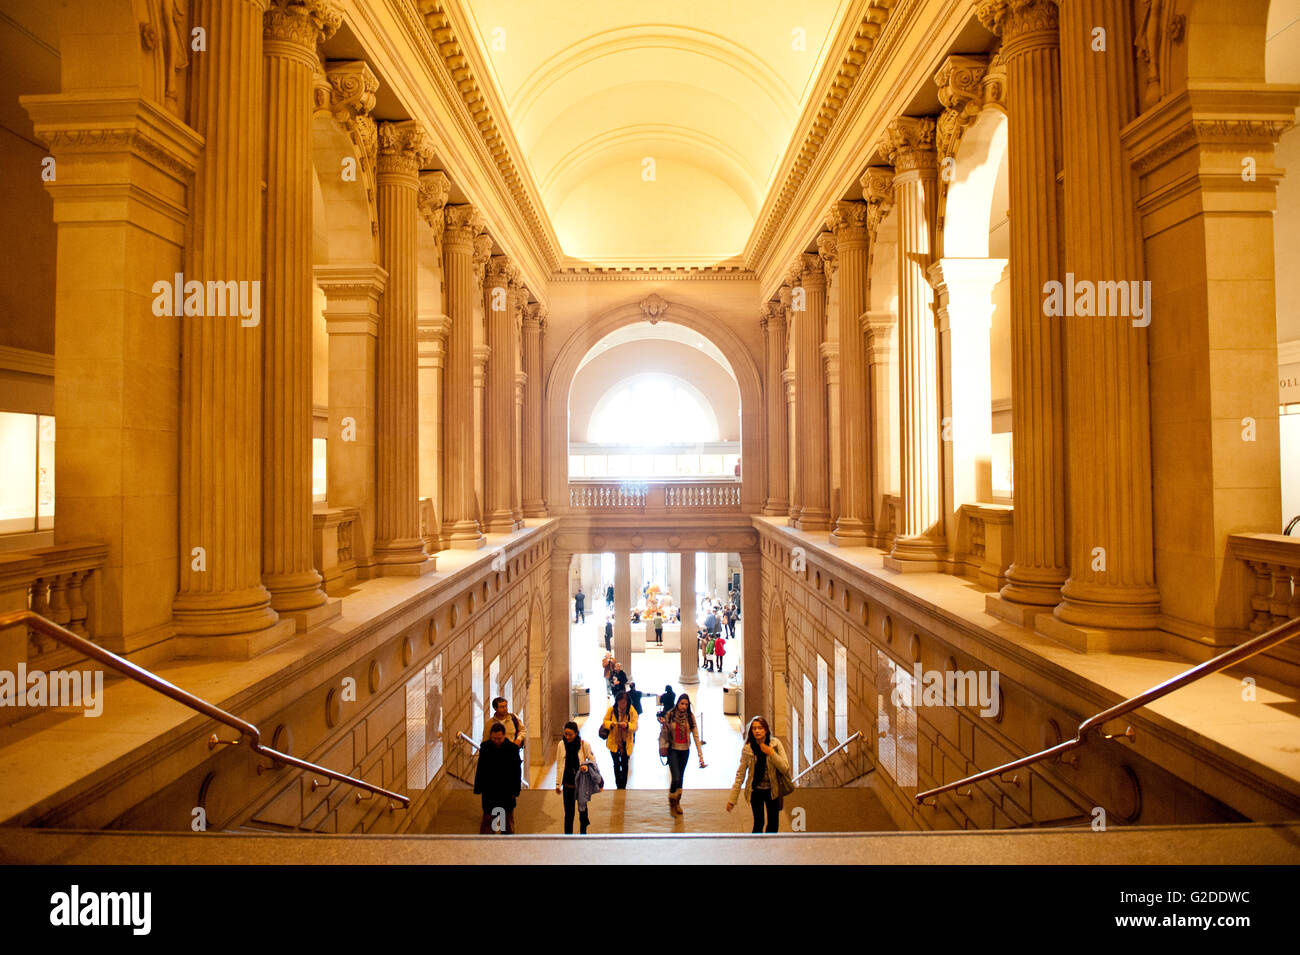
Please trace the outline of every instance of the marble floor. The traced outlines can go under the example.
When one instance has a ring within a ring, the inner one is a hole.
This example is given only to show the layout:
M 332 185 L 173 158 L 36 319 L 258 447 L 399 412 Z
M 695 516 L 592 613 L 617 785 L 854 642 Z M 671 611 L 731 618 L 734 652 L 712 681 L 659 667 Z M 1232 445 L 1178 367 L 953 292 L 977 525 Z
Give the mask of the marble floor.
M 652 648 L 632 654 L 631 667 L 625 666 L 631 681 L 648 696 L 644 700 L 629 767 L 628 789 L 668 789 L 669 772 L 658 756 L 658 725 L 653 694 L 662 693 L 665 685 L 671 685 L 675 693 L 687 692 L 701 732 L 706 768 L 701 769 L 693 749 L 685 775 L 685 788 L 729 789 L 738 769 L 742 739 L 741 718 L 723 714 L 723 688 L 726 681 L 724 674 L 700 670 L 698 685 L 684 686 L 679 682 L 680 660 L 678 652 Z M 572 671 L 590 690 L 590 716 L 576 718 L 583 738 L 589 741 L 596 753 L 609 793 L 614 791 L 612 760 L 605 743 L 597 734 L 609 703 L 601 668 L 603 652 L 603 620 L 591 613 L 584 624 L 571 624 Z M 538 789 L 554 789 L 555 759 L 551 751 L 540 773 L 534 772 L 529 784 Z M 730 640 L 724 662 L 739 660 L 739 654 L 732 655 Z M 737 651 L 743 635 L 743 618 L 737 626 Z

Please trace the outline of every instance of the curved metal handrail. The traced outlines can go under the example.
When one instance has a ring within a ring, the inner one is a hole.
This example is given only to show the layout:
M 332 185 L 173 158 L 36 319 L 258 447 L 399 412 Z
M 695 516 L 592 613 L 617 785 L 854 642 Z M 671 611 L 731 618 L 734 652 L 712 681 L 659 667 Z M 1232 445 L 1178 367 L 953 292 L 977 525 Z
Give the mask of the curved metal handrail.
M 1284 529 L 1283 534 L 1285 536 L 1289 536 L 1291 531 L 1300 521 L 1300 515 L 1296 515 L 1288 522 Z
M 458 731 L 457 736 L 471 747 L 471 748 L 476 754 L 480 748 L 479 744 L 475 743 L 471 737 L 462 731 Z
M 1087 735 L 1107 722 L 1143 707 L 1195 681 L 1241 662 L 1250 657 L 1279 645 L 1300 634 L 1300 617 L 1284 623 L 1143 692 L 1096 714 L 1080 724 L 1076 736 L 1042 751 L 918 794 L 914 798 L 920 805 L 942 793 L 975 783 L 1075 749 L 1083 744 Z M 1130 726 L 1125 733 L 1104 736 L 1109 740 L 1121 736 L 1132 739 L 1135 735 Z
M 258 727 L 182 689 L 142 667 L 70 631 L 30 610 L 22 610 L 0 614 L 0 630 L 22 624 L 32 627 L 55 640 L 175 701 L 241 733 L 240 740 L 221 740 L 214 734 L 209 740 L 209 749 L 221 744 L 237 745 L 246 737 L 253 752 L 270 758 L 275 763 L 287 764 L 349 784 L 372 795 L 379 793 L 407 808 L 411 798 L 282 752 L 262 744 Z M 357 801 L 368 797 L 358 793 Z
M 799 780 L 810 773 L 833 756 L 842 751 L 852 743 L 857 740 L 862 738 L 862 733 L 859 731 L 854 733 L 844 741 L 828 752 L 822 757 L 811 764 L 796 776 L 793 781 L 797 784 Z

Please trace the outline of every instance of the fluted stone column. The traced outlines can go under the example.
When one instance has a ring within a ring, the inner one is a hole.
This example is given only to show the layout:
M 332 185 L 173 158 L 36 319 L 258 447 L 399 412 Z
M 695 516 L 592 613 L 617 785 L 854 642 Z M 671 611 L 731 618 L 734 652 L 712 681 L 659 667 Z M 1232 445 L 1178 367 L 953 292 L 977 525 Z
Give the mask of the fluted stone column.
M 1069 575 L 1053 617 L 1039 616 L 1037 626 L 1081 649 L 1109 646 L 1112 638 L 1095 632 L 1156 627 L 1160 596 L 1154 585 L 1147 345 L 1147 328 L 1134 326 L 1131 315 L 1081 315 L 1081 307 L 1073 317 L 1054 319 L 1065 323 Z M 1134 178 L 1121 141 L 1121 130 L 1134 117 L 1136 97 L 1130 3 L 1120 0 L 1070 0 L 1060 6 L 1061 92 L 1062 114 L 1072 118 L 1061 127 L 1065 177 L 1065 267 L 1076 283 L 1141 283 L 1144 268 L 1137 224 Z M 1091 37 L 1097 28 L 1105 29 L 1108 54 L 1092 52 Z
M 615 611 L 613 651 L 617 659 L 630 672 L 632 646 L 631 623 L 631 608 L 633 584 L 631 553 L 625 551 L 615 552 Z
M 1013 524 L 1014 559 L 999 595 L 986 600 L 988 611 L 1021 624 L 1058 603 L 1066 575 L 1064 361 L 1061 320 L 1044 315 L 1043 290 L 1046 282 L 1062 279 L 1061 192 L 1056 180 L 1061 164 L 1061 106 L 1057 5 L 1049 0 L 984 0 L 978 10 L 983 24 L 1003 36 L 1003 57 L 1007 72 L 1009 174 L 1010 234 L 1012 421 L 1015 514 Z
M 417 575 L 432 572 L 434 564 L 425 551 L 419 520 L 418 371 L 417 325 L 418 311 L 418 219 L 419 170 L 432 157 L 432 143 L 418 123 L 381 123 L 377 167 L 377 189 L 381 262 L 388 273 L 377 352 L 376 409 L 377 442 L 376 559 L 381 575 Z
M 803 531 L 826 531 L 830 527 L 826 395 L 821 351 L 825 320 L 825 276 L 819 255 L 801 255 L 791 267 L 792 293 L 792 308 L 797 314 L 797 346 L 796 404 L 798 416 L 798 447 L 799 463 L 795 473 L 800 507 L 796 528 Z
M 837 253 L 835 235 L 829 231 L 817 235 L 815 242 L 822 265 L 826 283 L 824 302 L 824 324 L 820 349 L 826 398 L 826 434 L 828 501 L 828 527 L 834 527 L 839 515 L 838 507 L 840 476 L 840 347 L 838 323 L 834 318 L 838 313 Z
M 226 315 L 187 315 L 182 319 L 180 444 L 180 581 L 173 607 L 174 624 L 183 652 L 251 655 L 287 637 L 294 629 L 293 620 L 280 621 L 261 582 L 262 366 L 262 315 L 242 316 L 227 310 Z M 191 124 L 206 143 L 190 195 L 193 229 L 186 256 L 186 281 L 234 283 L 260 298 L 262 265 L 262 146 L 264 141 L 263 28 L 266 0 L 195 0 L 192 18 L 221 40 L 191 62 Z
M 489 360 L 486 368 L 484 403 L 485 465 L 484 531 L 492 533 L 511 533 L 514 529 L 510 500 L 512 459 L 510 448 L 512 435 L 514 376 L 513 358 L 509 346 L 509 327 L 513 322 L 514 301 L 513 274 L 518 270 L 506 256 L 494 256 L 487 264 L 483 287 Z
M 573 553 L 556 549 L 551 552 L 548 569 L 549 581 L 549 609 L 550 685 L 544 689 L 551 725 L 556 728 L 561 727 L 573 717 L 570 671 L 570 628 L 572 617 L 572 603 L 569 597 L 569 582 Z
M 474 241 L 483 228 L 485 222 L 476 209 L 466 204 L 446 207 L 446 223 L 443 240 L 444 254 L 444 288 L 447 311 L 451 321 L 444 397 L 445 449 L 443 464 L 443 533 L 452 548 L 475 549 L 485 544 L 477 516 L 475 490 L 474 381 L 473 298 L 477 294 L 473 268 Z
M 895 203 L 899 226 L 899 311 L 902 528 L 884 565 L 897 572 L 938 570 L 945 550 L 941 509 L 937 343 L 932 289 L 926 272 L 932 260 L 938 183 L 934 119 L 901 117 L 890 122 L 888 132 L 894 176 Z
M 445 312 L 445 302 L 440 294 L 434 301 L 444 311 L 439 311 L 427 300 L 423 303 L 429 310 L 417 315 L 419 488 L 422 534 L 428 552 L 433 553 L 441 549 L 443 434 L 443 381 L 450 321 Z M 444 171 L 421 172 L 417 204 L 420 214 L 434 237 L 433 249 L 435 261 L 425 263 L 425 267 L 436 275 L 440 287 L 442 274 L 442 239 L 445 223 L 445 206 L 450 190 L 450 182 Z
M 873 537 L 873 517 L 869 494 L 870 462 L 868 436 L 868 397 L 865 352 L 860 319 L 868 304 L 868 258 L 867 207 L 866 203 L 841 201 L 834 204 L 827 214 L 826 227 L 832 230 L 837 240 L 839 296 L 838 302 L 840 391 L 840 512 L 831 536 L 832 542 L 845 546 L 866 546 Z
M 522 451 L 522 409 L 526 375 L 522 366 L 521 343 L 521 329 L 522 315 L 532 294 L 520 279 L 520 272 L 516 269 L 511 279 L 510 289 L 512 306 L 507 331 L 508 364 L 512 386 L 512 396 L 509 435 L 509 504 L 513 529 L 523 528 L 521 463 Z
M 782 373 L 787 409 L 786 417 L 788 429 L 787 449 L 789 454 L 787 470 L 789 497 L 788 524 L 795 527 L 801 507 L 801 490 L 798 478 L 798 424 L 795 381 L 797 376 L 797 342 L 800 318 L 792 309 L 793 293 L 789 284 L 784 284 L 778 291 L 779 302 L 785 313 L 789 340 L 788 351 L 784 357 L 785 369 Z
M 874 522 L 874 546 L 887 550 L 891 548 L 896 529 L 891 527 L 891 519 L 885 500 L 892 487 L 892 469 L 895 458 L 891 419 L 898 397 L 898 389 L 891 375 L 891 362 L 894 354 L 897 317 L 893 312 L 869 312 L 862 315 L 861 324 L 868 343 L 868 360 L 867 377 L 871 403 L 870 426 L 868 433 L 871 465 L 871 510 Z
M 523 356 L 524 372 L 527 376 L 524 411 L 522 477 L 523 483 L 523 512 L 526 517 L 545 517 L 547 512 L 543 498 L 542 441 L 544 416 L 542 382 L 542 338 L 545 328 L 546 308 L 538 302 L 525 307 L 523 319 Z
M 782 378 L 786 352 L 786 326 L 785 307 L 778 302 L 767 302 L 762 307 L 761 326 L 763 330 L 765 350 L 765 396 L 767 419 L 767 469 L 768 495 L 762 511 L 765 515 L 786 516 L 789 510 L 788 431 L 786 416 L 787 404 L 785 394 L 786 388 Z
M 316 44 L 330 37 L 341 23 L 341 16 L 327 0 L 273 0 L 264 18 L 266 130 L 265 175 L 266 186 L 263 390 L 262 573 L 274 610 L 293 617 L 300 632 L 341 613 L 341 601 L 327 599 L 313 559 L 312 431 L 312 159 L 313 74 L 317 66 Z
M 699 684 L 698 667 L 698 645 L 696 637 L 698 604 L 695 589 L 697 554 L 693 551 L 682 551 L 679 556 L 679 589 L 682 612 L 680 650 L 680 669 L 679 682 L 683 685 Z

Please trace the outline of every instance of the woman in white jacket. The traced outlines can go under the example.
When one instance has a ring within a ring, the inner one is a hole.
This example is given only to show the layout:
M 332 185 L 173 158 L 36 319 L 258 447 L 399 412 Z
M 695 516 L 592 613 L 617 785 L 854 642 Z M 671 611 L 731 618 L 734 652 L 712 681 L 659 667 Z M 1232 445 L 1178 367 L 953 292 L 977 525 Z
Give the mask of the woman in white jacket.
M 749 796 L 753 813 L 753 833 L 778 831 L 779 817 L 782 805 L 776 772 L 789 774 L 790 765 L 781 742 L 771 734 L 769 725 L 764 717 L 756 716 L 750 723 L 739 766 L 726 808 L 729 813 L 738 800 L 743 785 Z
M 577 778 L 579 773 L 590 772 L 588 763 L 594 763 L 594 755 L 589 743 L 579 737 L 579 729 L 575 721 L 566 723 L 557 750 L 555 790 L 563 795 L 565 816 L 565 834 L 572 834 L 577 797 Z M 582 835 L 587 833 L 589 822 L 588 810 L 584 807 L 579 811 L 580 831 Z

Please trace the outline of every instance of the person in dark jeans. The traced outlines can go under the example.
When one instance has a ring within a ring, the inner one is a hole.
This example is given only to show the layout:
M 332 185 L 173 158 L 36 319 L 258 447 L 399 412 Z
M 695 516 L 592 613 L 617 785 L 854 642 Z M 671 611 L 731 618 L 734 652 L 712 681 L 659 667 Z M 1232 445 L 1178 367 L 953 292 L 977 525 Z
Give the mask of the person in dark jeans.
M 780 813 L 783 801 L 780 795 L 778 773 L 788 775 L 790 770 L 789 762 L 780 740 L 771 735 L 769 725 L 764 717 L 758 716 L 751 721 L 735 780 L 725 809 L 729 813 L 738 801 L 743 789 L 748 791 L 753 815 L 753 833 L 778 831 Z
M 611 646 L 613 635 L 613 620 L 612 616 L 608 616 L 605 623 L 604 634 L 605 645 L 607 652 L 612 650 Z
M 636 711 L 639 716 L 643 714 L 643 705 L 642 701 L 643 693 L 636 688 L 635 682 L 631 682 L 627 691 L 628 698 L 631 705 Z
M 611 753 L 617 789 L 627 789 L 630 756 L 633 750 L 634 737 L 637 727 L 637 711 L 631 707 L 627 692 L 619 692 L 604 718 L 603 725 L 608 733 L 607 746 Z
M 574 622 L 581 622 L 585 623 L 585 595 L 580 586 L 574 597 L 575 615 Z
M 495 722 L 491 728 L 488 739 L 480 749 L 474 780 L 474 793 L 480 795 L 483 813 L 479 833 L 484 834 L 503 831 L 498 821 L 504 813 L 504 833 L 514 834 L 514 811 L 521 788 L 521 760 L 519 747 L 507 739 L 504 725 Z
M 671 779 L 668 797 L 671 812 L 677 815 L 683 814 L 680 804 L 684 783 L 684 772 L 689 759 L 691 742 L 693 737 L 701 769 L 706 767 L 696 725 L 689 698 L 685 693 L 677 697 L 676 704 L 659 719 L 664 725 L 663 735 L 668 745 L 668 761 Z
M 611 610 L 614 606 L 615 600 L 615 594 L 614 587 L 612 584 L 606 587 L 606 601 L 607 605 Z
M 579 738 L 579 726 L 571 721 L 565 724 L 562 741 L 557 745 L 556 792 L 562 794 L 564 802 L 564 834 L 572 834 L 577 798 L 577 774 L 589 772 L 588 762 L 594 763 L 593 753 L 588 742 Z M 586 834 L 589 826 L 589 812 L 585 808 L 578 812 L 581 834 Z

